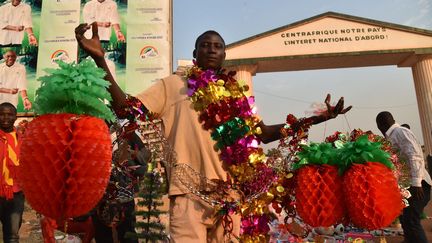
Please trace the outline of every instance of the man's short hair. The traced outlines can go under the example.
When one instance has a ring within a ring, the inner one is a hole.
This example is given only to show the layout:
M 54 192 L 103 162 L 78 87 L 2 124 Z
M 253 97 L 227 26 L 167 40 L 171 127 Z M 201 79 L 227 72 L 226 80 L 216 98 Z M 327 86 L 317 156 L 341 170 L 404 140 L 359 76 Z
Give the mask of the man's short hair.
M 207 31 L 206 31 L 199 36 L 197 38 L 195 44 L 195 49 L 199 48 L 198 47 L 198 45 L 202 38 L 207 35 L 215 35 L 219 36 L 219 37 L 222 41 L 225 47 L 225 42 L 221 35 L 217 32 L 213 30 L 209 30 Z
M 16 55 L 17 55 L 15 51 L 13 49 L 9 48 L 6 48 L 2 50 L 2 55 L 4 55 L 9 52 L 11 52 L 15 54 Z
M 401 126 L 406 128 L 409 129 L 410 129 L 410 125 L 405 123 L 406 124 L 402 124 Z
M 376 119 L 377 123 L 380 122 L 380 123 L 391 124 L 393 122 L 394 124 L 394 119 L 391 113 L 387 111 L 382 111 L 384 112 L 380 112 L 377 116 Z
M 14 110 L 15 115 L 17 112 L 17 111 L 16 107 L 12 104 L 8 102 L 4 102 L 0 104 L 0 110 L 4 108 L 10 108 L 13 112 Z

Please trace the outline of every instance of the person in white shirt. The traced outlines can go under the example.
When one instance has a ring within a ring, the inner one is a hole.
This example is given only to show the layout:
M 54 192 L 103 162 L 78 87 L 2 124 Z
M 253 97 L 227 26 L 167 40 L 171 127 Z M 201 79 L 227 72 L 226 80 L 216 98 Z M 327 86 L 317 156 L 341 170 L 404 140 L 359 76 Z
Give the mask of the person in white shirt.
M 7 102 L 13 104 L 16 108 L 18 104 L 18 91 L 22 98 L 24 107 L 26 110 L 30 110 L 32 106 L 27 94 L 27 86 L 26 71 L 24 66 L 16 62 L 17 56 L 15 52 L 10 50 L 3 55 L 5 62 L 0 65 L 0 103 Z
M 383 111 L 378 114 L 376 118 L 377 127 L 391 143 L 395 148 L 399 150 L 401 154 L 408 164 L 410 169 L 410 181 L 411 185 L 409 190 L 412 195 L 408 200 L 409 206 L 403 209 L 403 213 L 400 219 L 404 233 L 404 242 L 409 243 L 427 243 L 428 241 L 421 223 L 421 215 L 424 208 L 429 202 L 432 182 L 431 178 L 425 167 L 425 162 L 421 145 L 419 143 L 411 130 L 396 123 L 391 113 L 386 111 Z
M 27 33 L 30 45 L 37 45 L 37 40 L 33 32 L 32 26 L 31 7 L 27 4 L 21 2 L 21 0 L 13 0 L 9 3 L 5 4 L 0 7 L 0 46 L 3 45 L 5 46 L 10 45 L 21 45 L 24 37 L 24 31 Z
M 83 16 L 84 22 L 90 24 L 97 21 L 98 26 L 100 41 L 109 41 L 111 36 L 111 27 L 114 29 L 117 39 L 120 43 L 125 41 L 125 37 L 120 29 L 120 21 L 117 9 L 117 4 L 112 0 L 90 0 L 84 5 L 83 10 Z M 91 29 L 85 33 L 86 38 L 91 38 Z

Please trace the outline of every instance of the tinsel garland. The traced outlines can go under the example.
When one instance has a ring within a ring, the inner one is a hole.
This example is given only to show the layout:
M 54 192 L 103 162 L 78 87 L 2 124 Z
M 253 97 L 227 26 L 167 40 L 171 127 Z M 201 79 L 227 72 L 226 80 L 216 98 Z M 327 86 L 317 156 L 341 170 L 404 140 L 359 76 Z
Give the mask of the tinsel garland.
M 221 202 L 219 206 L 219 212 L 225 217 L 231 212 L 240 213 L 242 217 L 240 238 L 242 242 L 261 242 L 266 240 L 268 236 L 270 215 L 267 206 L 274 197 L 270 193 L 264 192 L 263 188 L 267 189 L 278 178 L 273 170 L 266 165 L 263 150 L 259 147 L 260 141 L 257 135 L 261 133 L 260 127 L 257 126 L 260 121 L 256 114 L 253 97 L 247 97 L 244 92 L 248 90 L 248 85 L 240 85 L 234 77 L 235 72 L 229 72 L 209 70 L 203 70 L 195 65 L 185 72 L 188 83 L 188 94 L 193 104 L 194 109 L 199 113 L 199 117 L 204 129 L 209 130 L 213 139 L 216 143 L 215 148 L 218 152 L 224 168 L 229 172 L 231 180 L 231 187 L 242 191 L 241 203 Z
M 270 202 L 277 211 L 283 209 L 289 212 L 292 207 L 289 199 L 291 192 L 284 192 L 292 189 L 285 186 L 289 179 L 286 174 L 278 172 L 272 161 L 267 161 L 259 145 L 260 141 L 257 136 L 261 132 L 252 97 L 247 97 L 244 93 L 248 87 L 242 85 L 234 79 L 235 72 L 223 73 L 225 71 L 203 70 L 195 65 L 185 72 L 188 83 L 188 94 L 193 104 L 194 109 L 199 113 L 199 117 L 204 129 L 209 130 L 213 139 L 216 143 L 215 150 L 219 152 L 224 168 L 229 172 L 231 180 L 226 183 L 231 183 L 230 187 L 243 192 L 239 204 L 233 204 L 228 201 L 220 203 L 220 212 L 229 212 L 235 211 L 241 214 L 242 219 L 241 226 L 241 242 L 262 242 L 268 239 L 270 215 L 268 208 Z M 287 148 L 290 157 L 297 161 L 296 165 L 301 167 L 302 161 L 297 156 L 302 150 L 302 144 L 307 140 L 309 127 L 314 123 L 314 117 L 298 119 L 290 113 L 287 117 L 286 125 L 281 129 L 281 135 L 286 138 L 281 140 L 281 146 Z M 318 149 L 320 150 L 331 151 L 331 146 L 327 145 Z M 360 140 L 359 146 L 365 147 Z M 368 149 L 364 156 L 370 152 Z M 315 157 L 322 152 L 314 154 Z M 377 157 L 382 155 L 377 152 Z
M 269 223 L 273 218 L 269 210 L 270 203 L 277 212 L 285 210 L 291 218 L 295 216 L 290 197 L 293 186 L 293 181 L 292 173 L 285 173 L 287 168 L 284 164 L 277 165 L 275 158 L 266 158 L 260 145 L 260 141 L 257 135 L 261 133 L 254 103 L 254 97 L 246 97 L 245 92 L 249 88 L 245 85 L 240 85 L 234 77 L 235 72 L 224 73 L 223 71 L 203 70 L 194 65 L 185 73 L 188 80 L 188 94 L 195 110 L 199 113 L 199 120 L 205 130 L 209 130 L 216 143 L 214 149 L 218 152 L 224 168 L 229 174 L 226 182 L 216 183 L 204 177 L 185 164 L 176 164 L 175 157 L 175 152 L 171 151 L 167 157 L 175 160 L 167 164 L 169 168 L 176 167 L 175 175 L 190 191 L 215 207 L 222 220 L 225 230 L 225 234 L 231 237 L 239 237 L 232 234 L 232 222 L 230 215 L 238 212 L 242 217 L 240 242 L 269 242 Z M 282 136 L 287 137 L 283 141 L 290 144 L 290 151 L 299 150 L 299 143 L 307 138 L 308 130 L 313 122 L 311 118 L 296 119 L 293 115 L 288 115 L 286 125 L 281 132 Z M 127 130 L 133 130 L 139 126 L 132 120 L 145 122 L 150 120 L 154 117 L 137 98 L 128 96 L 126 100 L 127 106 L 115 112 L 122 117 L 127 117 L 131 122 Z M 197 188 L 201 186 L 190 182 L 197 179 L 216 190 L 210 194 L 202 194 Z M 231 197 L 230 192 L 233 189 L 241 193 L 241 199 Z

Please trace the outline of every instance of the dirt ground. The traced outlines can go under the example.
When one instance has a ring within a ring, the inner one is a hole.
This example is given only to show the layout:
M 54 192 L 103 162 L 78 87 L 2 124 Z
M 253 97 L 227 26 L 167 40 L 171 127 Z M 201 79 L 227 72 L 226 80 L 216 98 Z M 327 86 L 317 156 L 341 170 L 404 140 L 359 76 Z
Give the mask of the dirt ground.
M 25 210 L 24 212 L 22 225 L 20 231 L 20 242 L 23 243 L 34 243 L 43 242 L 42 237 L 39 221 L 39 219 L 35 211 L 31 209 L 31 207 L 26 204 L 25 206 Z
M 39 223 L 39 219 L 35 211 L 30 208 L 30 207 L 26 205 L 26 209 L 24 213 L 23 220 L 23 224 L 20 231 L 20 243 L 36 243 L 43 242 Z M 432 240 L 432 203 L 429 203 L 428 207 L 425 209 L 425 213 L 430 217 L 422 221 L 423 226 L 427 234 L 430 243 Z M 392 237 L 386 237 L 386 243 L 400 243 L 404 240 L 402 236 L 394 236 Z M 1 227 L 0 229 L 0 236 L 2 236 Z M 57 235 L 61 235 L 61 233 L 57 231 Z M 375 242 L 379 242 L 378 238 Z M 1 237 L 0 242 L 2 242 Z

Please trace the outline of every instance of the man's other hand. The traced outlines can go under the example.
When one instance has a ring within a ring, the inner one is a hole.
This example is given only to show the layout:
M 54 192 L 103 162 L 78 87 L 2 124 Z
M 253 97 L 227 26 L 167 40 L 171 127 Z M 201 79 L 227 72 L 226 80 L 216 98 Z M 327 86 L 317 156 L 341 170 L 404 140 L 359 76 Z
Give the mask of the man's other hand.
M 88 23 L 81 24 L 75 28 L 75 35 L 79 45 L 82 49 L 94 59 L 100 58 L 104 58 L 104 49 L 102 48 L 98 34 L 98 25 L 95 21 L 91 26 L 87 24 Z M 90 39 L 85 38 L 84 33 L 91 27 L 92 31 L 92 38 Z
M 37 46 L 38 45 L 37 40 L 34 34 L 30 34 L 32 35 L 29 35 L 29 44 L 33 46 Z
M 118 42 L 125 42 L 125 37 L 121 31 L 118 31 L 116 34 Z
M 327 107 L 327 111 L 328 119 L 331 119 L 336 117 L 340 114 L 344 114 L 349 111 L 352 107 L 353 106 L 349 106 L 345 108 L 344 107 L 344 98 L 342 97 L 340 98 L 335 106 L 331 106 L 330 103 L 331 95 L 329 94 L 327 94 L 327 96 L 325 100 L 325 103 Z
M 25 100 L 24 98 L 23 105 L 24 105 L 24 109 L 29 110 L 32 108 L 32 104 L 28 98 L 26 98 Z

